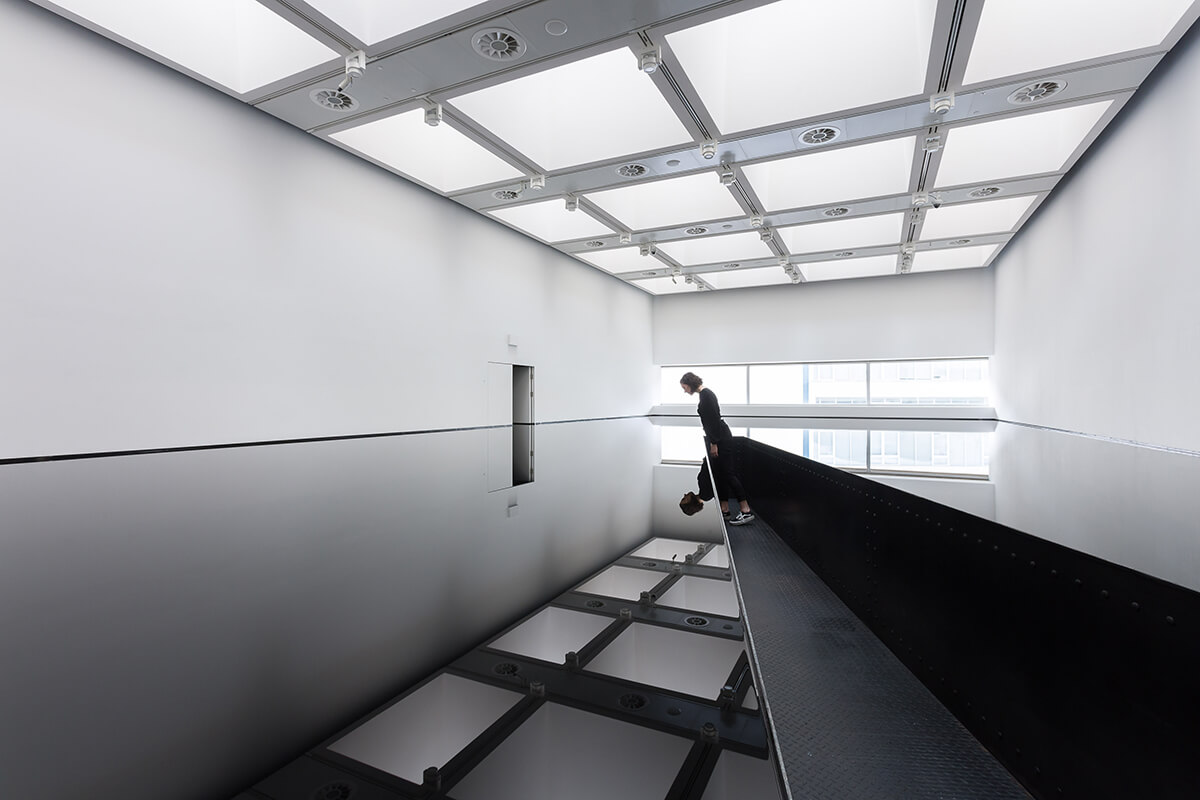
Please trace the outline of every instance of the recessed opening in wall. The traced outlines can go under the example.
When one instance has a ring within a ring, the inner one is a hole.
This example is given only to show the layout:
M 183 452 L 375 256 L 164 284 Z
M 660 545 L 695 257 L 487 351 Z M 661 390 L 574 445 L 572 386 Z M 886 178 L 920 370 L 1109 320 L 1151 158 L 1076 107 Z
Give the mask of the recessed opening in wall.
M 512 482 L 514 486 L 532 482 L 534 478 L 534 428 L 533 424 L 534 378 L 534 367 L 527 365 L 512 365 L 513 409 L 512 429 L 513 433 Z

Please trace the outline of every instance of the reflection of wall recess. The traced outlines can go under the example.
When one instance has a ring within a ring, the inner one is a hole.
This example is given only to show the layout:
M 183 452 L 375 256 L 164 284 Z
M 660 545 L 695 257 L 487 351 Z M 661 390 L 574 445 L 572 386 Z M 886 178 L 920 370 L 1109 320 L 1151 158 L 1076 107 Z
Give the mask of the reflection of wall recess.
M 641 566 L 650 567 L 656 567 L 658 562 L 653 561 L 644 561 Z
M 690 616 L 685 619 L 686 624 L 696 627 L 703 627 L 708 625 L 709 621 L 705 618 L 697 616 Z
M 593 599 L 587 601 L 585 605 L 589 608 L 599 608 L 604 607 L 605 603 L 602 601 Z

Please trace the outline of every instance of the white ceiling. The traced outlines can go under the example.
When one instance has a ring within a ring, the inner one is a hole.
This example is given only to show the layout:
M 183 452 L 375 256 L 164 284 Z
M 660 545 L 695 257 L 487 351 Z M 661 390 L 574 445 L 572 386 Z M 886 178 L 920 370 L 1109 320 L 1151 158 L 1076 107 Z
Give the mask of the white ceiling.
M 988 266 L 1200 13 L 1200 0 L 794 0 L 723 2 L 695 0 L 486 0 L 174 0 L 32 0 L 400 175 L 654 294 Z M 312 96 L 337 92 L 353 51 L 364 51 L 367 64 L 337 98 L 345 110 L 320 106 Z

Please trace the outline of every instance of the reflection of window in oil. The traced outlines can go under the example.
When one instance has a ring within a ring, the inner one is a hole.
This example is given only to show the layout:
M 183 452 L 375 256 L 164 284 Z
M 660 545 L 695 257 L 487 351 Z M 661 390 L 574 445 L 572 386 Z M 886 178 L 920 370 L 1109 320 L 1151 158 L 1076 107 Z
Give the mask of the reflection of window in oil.
M 534 447 L 533 404 L 534 390 L 533 379 L 534 367 L 525 365 L 512 365 L 513 409 L 512 432 L 512 482 L 514 486 L 532 482 L 534 478 Z

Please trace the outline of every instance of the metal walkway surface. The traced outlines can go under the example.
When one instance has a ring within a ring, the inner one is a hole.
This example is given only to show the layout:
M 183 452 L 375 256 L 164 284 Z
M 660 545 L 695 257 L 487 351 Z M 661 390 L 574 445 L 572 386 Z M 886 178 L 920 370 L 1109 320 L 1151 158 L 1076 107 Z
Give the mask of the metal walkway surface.
M 1031 796 L 887 648 L 762 520 L 727 530 L 730 558 L 743 610 L 750 660 L 789 798 L 841 800 L 1004 800 Z

